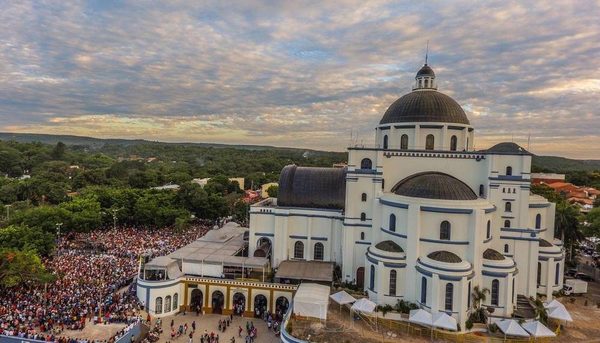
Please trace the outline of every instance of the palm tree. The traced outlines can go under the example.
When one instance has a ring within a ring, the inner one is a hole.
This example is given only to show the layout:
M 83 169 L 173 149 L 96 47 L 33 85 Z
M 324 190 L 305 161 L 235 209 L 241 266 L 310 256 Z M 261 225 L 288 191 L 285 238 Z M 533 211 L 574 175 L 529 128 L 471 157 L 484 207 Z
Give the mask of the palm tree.
M 530 299 L 532 300 L 535 306 L 534 309 L 535 315 L 538 320 L 545 325 L 547 325 L 548 317 L 547 311 L 545 307 L 544 308 L 544 304 L 540 298 L 535 299 L 535 301 L 532 296 Z
M 471 296 L 473 301 L 473 307 L 474 311 L 471 314 L 471 318 L 472 322 L 476 322 L 485 323 L 487 322 L 487 313 L 485 308 L 481 307 L 481 303 L 486 301 L 487 296 L 485 295 L 490 293 L 490 290 L 486 288 L 480 289 L 480 286 L 474 286 Z
M 573 248 L 576 243 L 584 239 L 584 236 L 581 231 L 579 221 L 580 212 L 577 208 L 565 201 L 561 201 L 556 204 L 555 221 L 555 233 L 560 237 L 566 249 L 568 247 L 569 254 L 568 260 L 574 259 L 573 252 Z

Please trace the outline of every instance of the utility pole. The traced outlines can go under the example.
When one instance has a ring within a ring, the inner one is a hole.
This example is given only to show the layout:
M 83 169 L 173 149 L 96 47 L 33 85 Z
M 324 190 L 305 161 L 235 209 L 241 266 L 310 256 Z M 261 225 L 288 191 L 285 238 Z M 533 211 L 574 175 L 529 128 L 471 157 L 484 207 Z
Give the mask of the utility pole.
M 12 205 L 8 204 L 6 206 L 5 204 L 6 209 L 6 213 L 7 223 L 10 219 L 10 214 L 9 210 Z

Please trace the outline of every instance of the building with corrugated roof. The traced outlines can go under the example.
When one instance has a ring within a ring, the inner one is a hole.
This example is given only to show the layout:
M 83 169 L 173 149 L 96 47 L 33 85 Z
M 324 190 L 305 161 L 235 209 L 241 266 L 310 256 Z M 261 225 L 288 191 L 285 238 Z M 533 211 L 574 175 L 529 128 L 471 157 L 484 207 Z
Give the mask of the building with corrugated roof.
M 515 143 L 501 143 L 483 151 L 474 149 L 475 130 L 459 103 L 439 91 L 435 73 L 426 63 L 417 73 L 412 91 L 392 103 L 375 129 L 375 140 L 372 146 L 352 146 L 348 148 L 348 164 L 343 168 L 313 168 L 290 165 L 283 168 L 279 182 L 279 198 L 268 198 L 250 207 L 249 253 L 268 257 L 274 267 L 284 266 L 287 279 L 308 279 L 311 261 L 318 267 L 325 261 L 340 265 L 342 281 L 354 283 L 366 291 L 370 299 L 378 304 L 395 304 L 399 300 L 409 301 L 432 313 L 443 311 L 455 317 L 463 329 L 473 305 L 472 292 L 475 286 L 490 291 L 482 305 L 499 318 L 527 314 L 523 300 L 540 293 L 552 298 L 552 293 L 562 288 L 565 256 L 561 241 L 554 237 L 554 204 L 539 196 L 530 194 L 532 154 Z M 302 268 L 293 268 L 295 261 L 302 261 Z

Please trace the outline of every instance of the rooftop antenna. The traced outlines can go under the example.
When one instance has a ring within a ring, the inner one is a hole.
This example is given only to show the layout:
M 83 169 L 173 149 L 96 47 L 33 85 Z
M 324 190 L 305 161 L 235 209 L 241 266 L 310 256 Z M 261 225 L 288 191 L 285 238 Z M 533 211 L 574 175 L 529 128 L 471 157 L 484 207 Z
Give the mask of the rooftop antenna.
M 530 148 L 531 138 L 531 134 L 529 131 L 528 136 L 527 149 L 529 152 Z
M 429 40 L 427 40 L 426 47 L 425 65 L 429 64 L 428 63 L 428 50 Z

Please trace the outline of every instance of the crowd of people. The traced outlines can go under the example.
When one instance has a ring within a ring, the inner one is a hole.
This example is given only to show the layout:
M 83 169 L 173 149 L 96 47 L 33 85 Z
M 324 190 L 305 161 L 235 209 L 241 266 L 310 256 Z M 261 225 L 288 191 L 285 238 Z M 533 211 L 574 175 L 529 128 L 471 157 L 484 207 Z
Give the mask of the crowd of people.
M 139 317 L 140 305 L 135 294 L 135 287 L 131 284 L 136 274 L 140 255 L 158 256 L 167 254 L 204 235 L 210 228 L 210 223 L 201 223 L 180 231 L 170 228 L 158 230 L 130 227 L 126 227 L 82 233 L 70 234 L 60 239 L 55 253 L 43 261 L 47 269 L 56 276 L 55 281 L 44 285 L 24 284 L 16 287 L 0 290 L 0 334 L 5 335 L 39 339 L 51 342 L 85 342 L 86 340 L 67 338 L 63 332 L 67 330 L 82 330 L 88 324 L 113 323 L 130 323 Z

